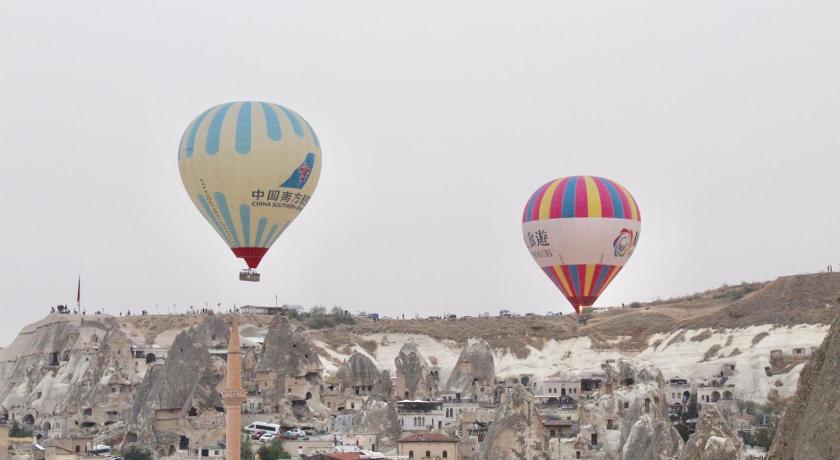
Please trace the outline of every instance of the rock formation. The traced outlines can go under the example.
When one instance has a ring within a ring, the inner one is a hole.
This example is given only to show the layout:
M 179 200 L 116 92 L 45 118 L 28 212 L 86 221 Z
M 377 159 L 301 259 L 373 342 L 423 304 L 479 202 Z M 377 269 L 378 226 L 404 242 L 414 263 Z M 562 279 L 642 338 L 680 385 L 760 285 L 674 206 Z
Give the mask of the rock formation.
M 678 460 L 737 460 L 742 446 L 741 440 L 728 424 L 719 411 L 712 405 L 706 404 L 702 408 L 696 430 L 689 438 Z
M 80 415 L 79 405 L 89 409 L 93 407 L 93 401 L 78 400 L 81 394 L 93 396 L 98 378 L 106 375 L 120 381 L 119 375 L 126 377 L 125 384 L 130 384 L 132 380 L 124 371 L 124 367 L 117 358 L 117 353 L 123 353 L 122 358 L 130 359 L 130 346 L 126 350 L 116 343 L 120 341 L 118 334 L 111 335 L 111 345 L 101 348 L 106 357 L 97 358 L 102 340 L 117 327 L 116 322 L 109 318 L 89 318 L 56 314 L 50 314 L 45 319 L 27 326 L 23 330 L 10 346 L 0 350 L 0 414 L 31 424 L 48 431 L 55 427 L 68 428 L 71 416 L 79 427 L 92 429 L 105 421 L 86 412 Z M 90 418 L 80 421 L 77 415 Z
M 336 376 L 340 384 L 342 394 L 350 396 L 369 396 L 379 400 L 390 400 L 391 386 L 389 371 L 381 371 L 373 361 L 367 356 L 358 352 L 354 352 L 342 366 L 338 369 Z
M 292 327 L 288 319 L 282 316 L 276 316 L 273 320 L 265 337 L 262 353 L 259 357 L 255 370 L 255 380 L 259 386 L 259 391 L 267 398 L 297 397 L 305 401 L 305 392 L 311 393 L 310 400 L 316 393 L 319 385 L 322 368 L 316 349 L 302 331 Z M 300 388 L 292 388 L 291 393 L 288 389 L 296 383 L 300 383 Z M 303 383 L 307 378 L 313 380 L 310 385 Z M 299 377 L 297 382 L 292 379 Z
M 386 441 L 394 441 L 400 436 L 401 428 L 394 403 L 389 403 L 378 401 L 371 404 L 359 414 L 359 419 L 356 425 L 356 430 L 361 433 L 378 433 L 384 435 Z
M 223 438 L 224 428 L 223 406 L 218 387 L 225 375 L 225 365 L 223 359 L 210 356 L 207 342 L 201 342 L 212 338 L 212 331 L 223 328 L 224 324 L 217 318 L 210 316 L 197 330 L 183 331 L 175 339 L 164 364 L 151 367 L 136 390 L 126 441 L 130 443 L 137 442 L 147 446 L 154 446 L 159 453 L 167 453 L 172 450 L 190 448 L 190 435 L 195 428 L 202 428 L 202 440 L 191 439 L 205 445 L 214 445 Z M 177 433 L 187 433 L 183 440 Z M 227 334 L 223 335 L 222 341 L 226 344 Z
M 607 458 L 632 459 L 636 458 L 657 459 L 674 459 L 679 453 L 682 443 L 679 433 L 671 426 L 667 412 L 663 378 L 659 370 L 649 365 L 640 365 L 624 359 L 605 368 L 605 378 L 597 398 L 593 401 L 584 403 L 580 409 L 580 430 L 579 439 L 584 451 L 604 451 Z
M 396 376 L 395 394 L 397 398 L 411 400 L 430 400 L 435 396 L 437 383 L 433 378 L 431 373 L 430 364 L 426 358 L 418 349 L 414 341 L 409 340 L 404 344 L 395 360 Z
M 840 458 L 840 315 L 833 322 L 830 329 L 821 346 L 815 350 L 810 360 L 801 372 L 796 392 L 787 406 L 779 423 L 768 457 L 772 459 L 798 459 L 802 458 L 819 459 Z
M 493 353 L 489 345 L 482 339 L 470 339 L 463 347 L 457 362 L 445 385 L 446 391 L 460 393 L 462 399 L 469 399 L 480 400 L 488 398 L 492 399 L 492 387 L 495 377 L 495 365 Z
M 673 459 L 682 447 L 683 440 L 667 420 L 656 420 L 649 414 L 644 414 L 633 424 L 623 446 L 621 460 L 650 459 Z
M 516 384 L 508 395 L 504 403 L 500 408 L 480 448 L 479 458 L 486 460 L 511 460 L 518 459 L 549 460 L 549 450 L 540 416 L 534 404 L 533 396 L 520 384 Z

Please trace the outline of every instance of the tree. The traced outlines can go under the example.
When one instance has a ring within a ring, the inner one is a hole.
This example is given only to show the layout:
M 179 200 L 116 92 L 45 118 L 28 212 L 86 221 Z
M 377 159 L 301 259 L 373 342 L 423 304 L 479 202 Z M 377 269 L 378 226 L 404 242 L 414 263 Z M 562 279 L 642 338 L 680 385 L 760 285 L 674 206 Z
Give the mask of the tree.
M 769 449 L 772 444 L 773 439 L 774 435 L 769 429 L 765 428 L 759 428 L 755 430 L 754 437 L 754 441 L 755 445 L 763 447 Z
M 700 404 L 698 403 L 697 396 L 696 392 L 692 392 L 690 396 L 688 406 L 687 404 L 686 409 L 682 415 L 682 419 L 683 421 L 691 419 L 695 419 L 699 417 Z
M 241 460 L 254 460 L 254 455 L 248 435 L 243 433 L 241 436 L 240 449 L 240 456 Z
M 9 431 L 9 436 L 15 438 L 23 438 L 32 436 L 32 431 L 22 426 L 16 421 L 17 420 L 13 421 Z
M 675 425 L 676 430 L 678 431 L 683 440 L 683 441 L 687 442 L 689 438 L 690 434 L 689 428 L 685 425 L 681 423 L 679 423 Z
M 291 455 L 287 452 L 285 450 L 282 443 L 279 439 L 275 439 L 270 445 L 264 445 L 259 448 L 257 452 L 261 460 L 267 460 L 290 459 Z
M 131 446 L 128 450 L 124 452 L 123 456 L 124 460 L 153 460 L 153 457 L 150 451 L 140 448 L 136 446 Z

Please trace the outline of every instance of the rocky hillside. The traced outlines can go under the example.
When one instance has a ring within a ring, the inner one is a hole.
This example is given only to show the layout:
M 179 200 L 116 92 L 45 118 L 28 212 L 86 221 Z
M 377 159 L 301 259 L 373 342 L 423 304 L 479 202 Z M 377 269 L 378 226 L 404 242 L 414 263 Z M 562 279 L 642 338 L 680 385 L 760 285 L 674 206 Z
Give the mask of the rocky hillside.
M 581 407 L 580 432 L 600 440 L 596 446 L 618 456 L 629 452 L 675 458 L 681 442 L 668 430 L 662 431 L 668 394 L 663 386 L 671 379 L 686 379 L 707 396 L 764 403 L 771 392 L 782 398 L 796 395 L 795 404 L 784 417 L 795 421 L 818 412 L 834 413 L 832 397 L 815 397 L 836 387 L 836 374 L 829 365 L 839 359 L 830 339 L 819 349 L 840 302 L 840 273 L 788 276 L 771 282 L 728 286 L 681 298 L 594 312 L 586 325 L 568 317 L 471 317 L 448 319 L 367 320 L 317 329 L 308 328 L 305 320 L 257 315 L 239 317 L 243 349 L 243 381 L 249 396 L 246 413 L 285 424 L 327 428 L 331 413 L 341 409 L 365 409 L 346 420 L 350 427 L 378 427 L 396 438 L 398 429 L 393 399 L 431 399 L 440 391 L 496 403 L 511 416 L 497 421 L 486 445 L 522 438 L 557 451 L 569 446 L 550 444 L 537 426 L 523 432 L 516 420 L 528 417 L 530 394 L 538 394 L 546 378 L 569 374 L 601 374 L 627 359 L 639 373 L 633 395 L 620 390 L 622 378 L 611 383 L 617 390 Z M 155 448 L 159 457 L 189 445 L 212 445 L 223 432 L 218 386 L 226 372 L 224 360 L 230 317 L 211 314 L 121 317 L 54 314 L 25 327 L 10 345 L 0 350 L 0 417 L 8 415 L 52 434 L 82 430 L 113 442 L 138 442 Z M 826 416 L 812 422 L 782 422 L 778 454 L 806 452 L 813 436 L 836 429 L 836 420 Z M 712 434 L 689 442 L 693 449 L 710 446 L 728 453 L 731 446 Z M 527 385 L 528 395 L 514 389 L 508 400 L 496 393 L 501 387 L 514 388 L 505 381 Z M 602 428 L 609 417 L 621 421 L 613 431 Z M 652 401 L 650 408 L 637 405 L 646 398 Z M 803 368 L 802 385 L 796 387 Z
M 769 457 L 775 459 L 833 459 L 840 458 L 840 316 L 834 321 L 822 346 L 816 350 L 810 360 L 801 372 L 797 390 L 787 407 L 780 422 Z

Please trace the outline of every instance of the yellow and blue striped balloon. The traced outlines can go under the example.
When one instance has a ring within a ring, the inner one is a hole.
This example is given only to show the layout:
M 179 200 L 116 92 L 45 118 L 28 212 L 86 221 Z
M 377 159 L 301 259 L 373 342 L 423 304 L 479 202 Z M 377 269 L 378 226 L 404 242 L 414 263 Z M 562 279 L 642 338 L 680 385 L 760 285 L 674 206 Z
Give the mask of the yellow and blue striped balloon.
M 321 150 L 317 135 L 303 117 L 288 108 L 272 103 L 247 101 L 224 103 L 211 108 L 197 116 L 184 132 L 178 154 L 179 171 L 188 195 L 199 211 L 232 250 L 235 256 L 245 260 L 249 268 L 256 268 L 267 251 L 308 203 L 317 185 L 321 168 Z

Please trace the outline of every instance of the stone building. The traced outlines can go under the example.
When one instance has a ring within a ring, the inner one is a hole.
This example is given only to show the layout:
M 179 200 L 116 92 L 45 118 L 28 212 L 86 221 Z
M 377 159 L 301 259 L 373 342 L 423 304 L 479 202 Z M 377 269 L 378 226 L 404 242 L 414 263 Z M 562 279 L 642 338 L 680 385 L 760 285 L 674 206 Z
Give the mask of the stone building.
M 10 447 L 9 434 L 9 427 L 4 425 L 0 425 L 0 460 L 8 460 L 9 458 L 8 452 Z
M 397 449 L 398 455 L 409 459 L 426 460 L 438 460 L 449 459 L 460 460 L 458 449 L 459 439 L 440 433 L 414 433 L 401 437 L 397 443 Z
M 397 414 L 402 431 L 430 431 L 435 429 L 439 430 L 443 428 L 445 413 L 443 407 L 443 402 L 437 401 L 399 401 L 397 404 Z

